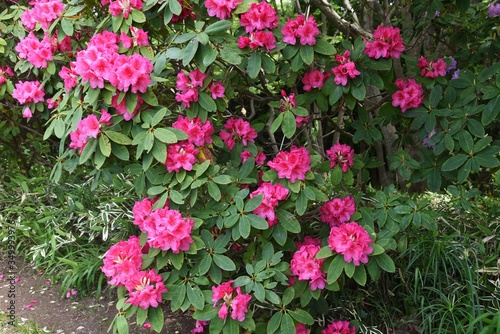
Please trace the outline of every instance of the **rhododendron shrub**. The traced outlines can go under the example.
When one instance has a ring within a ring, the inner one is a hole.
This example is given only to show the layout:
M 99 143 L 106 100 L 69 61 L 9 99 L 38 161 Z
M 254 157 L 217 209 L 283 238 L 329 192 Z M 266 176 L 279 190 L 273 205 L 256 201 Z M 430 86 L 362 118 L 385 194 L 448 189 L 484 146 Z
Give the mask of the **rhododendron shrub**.
M 349 0 L 337 5 L 350 14 L 342 18 L 328 2 L 315 8 L 315 2 L 297 2 L 296 14 L 274 2 L 218 0 L 196 1 L 125 0 L 73 1 L 40 0 L 9 7 L 8 22 L 20 18 L 22 26 L 9 23 L 0 38 L 0 95 L 9 107 L 9 119 L 45 127 L 34 132 L 45 140 L 61 140 L 52 178 L 59 179 L 64 171 L 85 170 L 98 182 L 111 182 L 118 175 L 134 188 L 135 204 L 131 204 L 130 239 L 118 241 L 103 256 L 102 273 L 116 289 L 118 312 L 112 326 L 114 332 L 127 333 L 127 323 L 149 324 L 158 333 L 164 325 L 163 307 L 185 312 L 190 310 L 197 323 L 192 332 L 229 333 L 252 332 L 261 333 L 352 333 L 362 320 L 345 318 L 356 314 L 351 308 L 374 280 L 397 269 L 391 257 L 406 240 L 401 236 L 407 228 L 437 230 L 437 225 L 431 210 L 394 194 L 394 189 L 418 184 L 438 192 L 453 184 L 472 184 L 479 173 L 494 173 L 498 166 L 498 64 L 490 58 L 468 64 L 463 55 L 433 39 L 422 44 L 403 18 L 372 12 L 383 25 L 371 27 L 348 6 Z M 444 15 L 460 15 L 453 6 L 434 18 L 421 16 L 423 26 L 438 24 Z M 486 57 L 485 48 L 468 47 L 476 53 Z M 474 4 L 486 17 L 489 12 L 484 4 Z M 324 326 L 324 319 L 346 319 Z M 491 41 L 492 22 L 483 40 Z M 355 291 L 357 298 L 345 300 Z M 422 14 L 420 8 L 410 14 Z

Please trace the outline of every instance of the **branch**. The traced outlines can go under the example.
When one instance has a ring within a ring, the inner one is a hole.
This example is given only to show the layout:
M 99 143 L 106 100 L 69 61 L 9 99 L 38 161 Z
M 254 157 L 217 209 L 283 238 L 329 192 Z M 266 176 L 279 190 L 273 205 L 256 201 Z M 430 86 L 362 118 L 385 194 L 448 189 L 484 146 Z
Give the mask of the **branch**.
M 361 36 L 367 38 L 371 38 L 372 34 L 363 29 L 358 23 L 351 23 L 342 18 L 333 8 L 326 0 L 311 0 L 311 3 L 317 8 L 326 16 L 328 20 L 334 24 L 336 28 L 342 32 L 347 35 L 354 35 L 354 37 Z

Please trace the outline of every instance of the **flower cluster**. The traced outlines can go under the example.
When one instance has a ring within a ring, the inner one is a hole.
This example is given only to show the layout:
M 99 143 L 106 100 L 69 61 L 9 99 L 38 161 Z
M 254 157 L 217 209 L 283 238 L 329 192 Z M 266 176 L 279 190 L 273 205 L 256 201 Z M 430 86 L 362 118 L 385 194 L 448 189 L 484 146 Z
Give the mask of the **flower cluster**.
M 89 82 L 91 88 L 104 88 L 105 81 L 109 82 L 120 91 L 136 93 L 138 92 L 145 93 L 151 81 L 150 76 L 153 66 L 150 60 L 140 55 L 135 53 L 129 56 L 118 53 L 119 47 L 118 45 L 119 39 L 118 35 L 108 31 L 104 31 L 103 33 L 94 35 L 88 43 L 87 49 L 78 52 L 74 66 L 73 71 L 82 77 L 82 82 Z
M 227 18 L 231 17 L 232 12 L 238 5 L 243 0 L 205 0 L 205 7 L 207 8 L 209 16 L 213 17 L 215 16 L 221 20 L 225 20 Z
M 272 169 L 278 171 L 278 178 L 286 178 L 290 180 L 290 182 L 294 183 L 298 180 L 305 180 L 306 173 L 311 170 L 311 165 L 310 167 L 311 160 L 309 151 L 304 147 L 300 147 L 292 146 L 290 152 L 280 151 L 272 161 L 268 162 L 268 166 Z
M 347 85 L 348 78 L 353 79 L 362 73 L 356 69 L 356 66 L 354 62 L 350 60 L 350 51 L 346 50 L 343 55 L 336 54 L 335 57 L 336 61 L 340 64 L 332 69 L 332 73 L 334 74 L 334 81 L 337 85 L 341 85 L 343 86 Z
M 242 321 L 245 319 L 245 315 L 248 311 L 248 304 L 251 299 L 252 298 L 250 294 L 242 294 L 240 286 L 235 289 L 231 286 L 233 281 L 231 280 L 214 287 L 213 285 L 212 290 L 213 292 L 212 299 L 215 308 L 219 300 L 223 301 L 218 312 L 218 317 L 225 320 L 229 312 L 229 306 L 231 309 L 231 318 L 234 320 Z M 236 296 L 232 295 L 236 292 Z
M 274 184 L 267 182 L 263 182 L 259 187 L 259 188 L 251 193 L 250 196 L 252 198 L 260 194 L 264 195 L 261 204 L 252 212 L 255 214 L 265 219 L 268 223 L 270 228 L 278 223 L 275 213 L 275 208 L 278 204 L 280 200 L 284 200 L 288 196 L 289 190 L 280 184 Z
M 349 221 L 356 210 L 354 199 L 350 196 L 346 196 L 345 198 L 335 198 L 324 203 L 320 210 L 320 218 L 323 222 L 328 224 L 332 227 L 339 226 Z
M 197 146 L 201 146 L 212 143 L 212 138 L 211 136 L 214 132 L 214 128 L 211 122 L 209 121 L 202 123 L 199 117 L 198 117 L 192 119 L 179 115 L 177 121 L 173 122 L 172 127 L 181 130 L 186 133 L 189 137 L 187 141 Z
M 362 263 L 368 263 L 368 255 L 372 253 L 373 249 L 370 245 L 373 241 L 366 230 L 356 222 L 349 222 L 331 228 L 330 234 L 328 239 L 328 243 L 331 249 L 331 250 L 343 255 L 345 262 L 353 262 L 355 266 L 359 266 Z
M 298 38 L 301 45 L 315 45 L 316 41 L 316 36 L 320 33 L 317 23 L 312 15 L 306 19 L 304 15 L 298 15 L 294 20 L 288 19 L 282 30 L 283 36 L 283 42 L 293 45 L 295 45 Z
M 399 28 L 382 26 L 378 26 L 373 33 L 374 40 L 370 42 L 365 41 L 366 46 L 364 52 L 368 57 L 377 59 L 382 58 L 400 58 L 401 54 L 405 49 Z
M 249 36 L 240 36 L 238 40 L 238 46 L 242 49 L 248 46 L 252 49 L 256 49 L 260 47 L 265 47 L 268 52 L 276 47 L 275 43 L 276 41 L 275 37 L 269 29 L 277 28 L 278 24 L 278 17 L 276 12 L 272 6 L 263 0 L 261 3 L 252 3 L 249 10 L 245 13 L 241 15 L 240 23 L 245 29 Z
M 114 16 L 119 16 L 121 13 L 126 20 L 133 9 L 142 10 L 143 4 L 143 0 L 101 0 L 101 5 L 103 6 L 109 4 L 109 12 Z
M 309 283 L 311 290 L 324 289 L 326 282 L 325 278 L 326 274 L 320 270 L 325 259 L 317 259 L 316 255 L 321 248 L 319 239 L 309 239 L 306 243 L 302 244 L 294 254 L 290 263 L 290 269 L 292 274 L 298 276 L 298 280 L 310 280 Z
M 167 151 L 167 158 L 165 164 L 169 173 L 174 171 L 179 172 L 181 168 L 187 171 L 191 171 L 194 163 L 196 163 L 196 156 L 198 153 L 198 149 L 195 148 L 193 144 L 186 141 L 174 144 L 168 146 Z
M 445 61 L 441 58 L 439 58 L 435 61 L 430 61 L 425 57 L 420 57 L 417 63 L 417 67 L 421 69 L 421 76 L 431 78 L 435 78 L 441 76 L 445 76 L 447 72 L 447 68 L 448 66 Z
M 20 40 L 20 42 L 16 45 L 15 49 L 18 53 L 19 57 L 27 60 L 37 68 L 46 68 L 49 61 L 53 60 L 53 51 L 54 51 L 51 39 L 50 40 L 47 33 L 41 41 L 37 38 L 32 31 L 26 36 L 26 37 Z
M 350 323 L 347 321 L 335 321 L 331 323 L 326 327 L 326 328 L 321 331 L 321 334 L 354 334 L 356 333 L 356 329 L 354 326 L 350 326 Z
M 16 99 L 20 104 L 26 104 L 32 102 L 36 103 L 39 102 L 43 102 L 45 93 L 43 87 L 40 87 L 40 81 L 20 81 L 16 83 L 16 84 L 14 89 L 12 93 L 12 97 Z
M 423 90 L 422 85 L 417 83 L 414 79 L 409 79 L 406 82 L 403 78 L 398 78 L 394 84 L 400 89 L 393 94 L 392 95 L 392 105 L 395 107 L 399 105 L 403 113 L 407 110 L 411 108 L 418 108 L 424 100 L 424 94 Z
M 12 70 L 9 66 L 0 66 L 0 87 L 5 83 L 7 82 L 7 76 L 11 77 L 15 75 L 14 74 Z
M 255 157 L 255 163 L 258 165 L 264 165 L 266 158 L 265 154 L 261 151 L 257 153 L 257 154 Z M 251 152 L 248 150 L 244 150 L 240 155 L 242 162 L 243 163 L 251 157 L 253 156 Z
M 173 253 L 177 254 L 181 251 L 188 251 L 192 242 L 193 243 L 191 236 L 192 229 L 194 225 L 194 221 L 189 218 L 184 218 L 178 210 L 171 210 L 166 207 L 152 210 L 153 202 L 146 200 L 135 203 L 133 210 L 134 216 L 134 224 L 138 225 L 141 231 L 148 234 L 147 241 L 149 246 L 163 250 L 163 251 L 172 250 Z
M 61 79 L 63 79 L 65 89 L 67 93 L 73 88 L 77 86 L 77 81 L 78 75 L 74 70 L 74 66 L 76 65 L 72 62 L 71 64 L 70 62 L 70 68 L 63 66 L 61 70 L 58 74 L 59 75 Z
M 241 142 L 243 146 L 248 146 L 248 142 L 254 142 L 254 140 L 257 136 L 257 133 L 255 129 L 251 127 L 250 123 L 240 118 L 231 117 L 227 120 L 219 134 L 220 137 L 231 151 L 237 142 Z
M 142 249 L 140 245 L 140 239 L 136 236 L 132 236 L 126 241 L 121 241 L 111 247 L 106 253 L 103 260 L 104 265 L 101 269 L 105 276 L 111 278 L 111 279 L 108 283 L 112 285 L 119 286 L 125 285 L 129 279 L 135 272 L 139 271 L 142 265 Z
M 112 116 L 106 111 L 102 110 L 101 116 L 99 121 L 96 116 L 92 114 L 79 121 L 76 130 L 71 132 L 70 135 L 71 142 L 69 147 L 74 149 L 78 149 L 80 154 L 84 148 L 88 141 L 89 137 L 97 138 L 100 130 L 101 124 L 108 124 Z
M 34 30 L 38 22 L 42 29 L 46 31 L 49 30 L 50 26 L 59 16 L 63 12 L 65 7 L 61 0 L 34 0 L 29 3 L 34 7 L 27 10 L 21 14 L 20 18 L 23 25 L 27 30 Z
M 185 108 L 189 108 L 191 102 L 197 102 L 199 97 L 199 89 L 197 88 L 202 88 L 204 85 L 204 80 L 209 75 L 202 73 L 200 70 L 196 69 L 186 75 L 183 70 L 177 74 L 176 87 L 178 91 L 176 94 L 176 101 L 181 102 Z
M 142 263 L 142 249 L 138 236 L 132 236 L 126 241 L 121 241 L 111 247 L 106 253 L 103 260 L 104 265 L 101 269 L 105 276 L 112 279 L 107 283 L 117 286 L 125 286 L 129 293 L 129 299 L 125 302 L 146 309 L 150 307 L 157 307 L 163 299 L 161 295 L 167 291 L 164 284 L 162 276 L 156 274 L 154 270 L 144 271 L 140 270 Z
M 341 166 L 342 172 L 346 173 L 350 167 L 354 166 L 354 150 L 350 146 L 345 144 L 335 143 L 330 149 L 326 151 L 327 156 L 331 159 L 330 166 L 331 169 L 337 165 Z
M 500 16 L 500 3 L 491 3 L 488 8 L 488 17 L 493 17 Z
M 323 86 L 326 80 L 330 75 L 330 73 L 324 73 L 323 71 L 310 69 L 310 71 L 304 74 L 303 78 L 302 79 L 302 83 L 304 84 L 303 89 L 308 92 L 312 90 L 313 89 L 321 89 Z
M 119 39 L 122 44 L 123 48 L 131 48 L 134 46 L 148 46 L 149 44 L 148 37 L 148 33 L 141 29 L 137 28 L 133 26 L 130 26 L 130 32 L 132 36 L 131 37 L 126 34 L 127 33 L 122 32 Z

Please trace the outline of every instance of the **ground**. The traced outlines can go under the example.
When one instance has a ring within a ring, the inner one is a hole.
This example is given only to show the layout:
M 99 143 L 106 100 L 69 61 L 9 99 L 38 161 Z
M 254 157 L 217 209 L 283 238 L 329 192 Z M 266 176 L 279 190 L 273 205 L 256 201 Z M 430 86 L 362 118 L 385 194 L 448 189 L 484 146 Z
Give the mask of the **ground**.
M 20 259 L 16 260 L 17 273 L 16 277 L 20 279 L 15 284 L 15 298 L 12 294 L 7 261 L 4 256 L 0 261 L 0 334 L 37 333 L 66 334 L 105 334 L 116 313 L 115 303 L 111 294 L 102 297 L 98 301 L 93 297 L 82 297 L 77 294 L 68 298 L 59 298 L 59 286 L 48 281 L 39 271 L 35 270 L 31 264 Z M 163 333 L 189 334 L 194 326 L 194 321 L 189 315 L 181 314 L 174 314 L 165 312 L 165 323 Z M 138 327 L 134 324 L 130 324 L 130 334 L 144 334 L 155 333 L 150 329 Z M 10 325 L 8 306 L 15 302 L 15 317 L 17 326 Z M 29 330 L 28 327 L 39 328 L 36 330 Z

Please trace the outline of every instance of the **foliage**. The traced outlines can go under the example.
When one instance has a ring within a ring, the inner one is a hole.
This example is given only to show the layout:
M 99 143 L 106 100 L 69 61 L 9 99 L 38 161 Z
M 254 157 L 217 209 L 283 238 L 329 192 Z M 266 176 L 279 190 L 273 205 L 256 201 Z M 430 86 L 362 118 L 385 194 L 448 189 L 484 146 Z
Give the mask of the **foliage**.
M 139 326 L 148 321 L 158 333 L 163 325 L 163 314 L 156 302 L 168 302 L 172 311 L 194 309 L 193 318 L 207 322 L 210 333 L 266 332 L 293 333 L 296 326 L 303 323 L 317 332 L 327 324 L 320 319 L 337 320 L 354 316 L 353 324 L 368 332 L 349 292 L 375 286 L 407 264 L 414 294 L 431 299 L 409 301 L 422 318 L 422 328 L 465 331 L 494 315 L 481 307 L 475 284 L 479 266 L 469 238 L 451 233 L 435 244 L 441 220 L 429 198 L 404 193 L 408 190 L 422 194 L 424 189 L 449 192 L 460 210 L 471 211 L 471 201 L 488 191 L 499 170 L 498 116 L 500 84 L 496 17 L 486 20 L 487 6 L 481 3 L 435 1 L 385 5 L 373 11 L 354 0 L 349 12 L 348 22 L 337 14 L 345 8 L 315 0 L 294 8 L 308 22 L 326 17 L 321 30 L 299 33 L 294 43 L 289 42 L 292 23 L 271 13 L 290 9 L 267 6 L 269 18 L 256 24 L 248 13 L 255 9 L 252 1 L 237 2 L 227 15 L 211 12 L 209 1 L 146 0 L 120 1 L 71 0 L 47 23 L 30 11 L 37 3 L 14 2 L 1 13 L 1 58 L 16 73 L 1 86 L 0 95 L 14 115 L 0 125 L 8 142 L 16 141 L 27 117 L 30 126 L 44 123 L 43 140 L 60 141 L 51 178 L 63 181 L 65 172 L 88 171 L 92 190 L 106 191 L 111 185 L 128 190 L 126 179 L 132 179 L 137 202 L 127 218 L 141 229 L 139 249 L 130 246 L 137 241 L 132 236 L 125 244 L 117 242 L 134 233 L 113 232 L 110 239 L 116 243 L 105 256 L 104 272 L 118 285 L 118 313 L 112 325 L 113 332 L 128 333 L 127 322 L 135 317 Z M 24 210 L 29 198 L 33 216 L 17 228 L 28 237 L 28 228 L 37 230 L 31 251 L 35 259 L 50 254 L 50 264 L 57 260 L 75 268 L 77 277 L 93 277 L 98 266 L 94 246 L 82 246 L 98 235 L 105 241 L 109 221 L 82 212 L 84 206 L 69 202 L 69 212 L 51 206 L 51 198 L 26 197 L 29 180 L 21 179 L 21 200 L 9 204 L 9 215 Z M 407 51 L 400 56 L 402 43 L 388 57 L 374 57 L 373 39 L 379 39 L 379 25 L 400 26 Z M 123 263 L 123 258 L 110 259 L 119 246 L 139 254 L 140 264 L 123 278 L 110 267 Z M 94 207 L 102 213 L 121 201 L 100 194 Z M 49 103 L 35 95 L 24 98 L 26 82 L 43 89 Z M 307 249 L 313 252 L 308 263 L 316 269 L 298 269 L 297 256 Z M 83 271 L 67 257 L 77 258 L 80 245 L 89 255 Z M 51 43 L 53 55 L 31 53 L 38 43 Z M 305 78 L 314 70 L 323 71 L 321 82 L 310 86 Z M 135 303 L 146 286 L 160 295 Z M 88 184 L 69 188 L 84 198 Z M 456 58 L 460 74 L 445 69 L 453 66 L 450 54 Z M 352 239 L 365 241 L 354 249 L 346 247 Z M 66 285 L 83 283 L 68 276 Z M 462 41 L 465 28 L 474 30 Z M 393 261 L 402 252 L 402 264 Z M 477 234 L 496 229 L 491 225 Z M 218 299 L 219 289 L 229 289 Z M 80 221 L 73 213 L 87 218 Z

